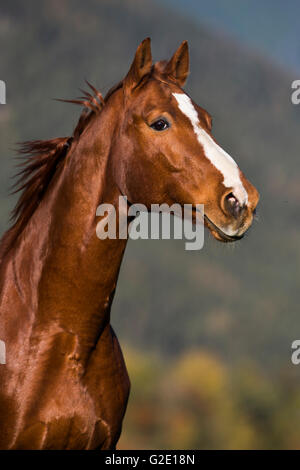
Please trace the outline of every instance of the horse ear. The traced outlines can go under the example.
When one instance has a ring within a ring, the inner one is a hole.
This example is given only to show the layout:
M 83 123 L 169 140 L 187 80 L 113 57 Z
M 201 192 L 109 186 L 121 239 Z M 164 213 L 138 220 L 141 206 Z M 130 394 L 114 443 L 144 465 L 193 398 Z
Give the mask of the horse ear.
M 184 40 L 167 64 L 165 69 L 165 73 L 173 78 L 180 85 L 178 86 L 183 86 L 185 83 L 189 74 L 189 57 L 188 42 Z
M 126 77 L 125 76 L 124 84 L 126 92 L 131 92 L 141 81 L 146 75 L 150 73 L 152 66 L 151 42 L 150 38 L 145 38 L 138 47 L 133 61 L 129 71 Z

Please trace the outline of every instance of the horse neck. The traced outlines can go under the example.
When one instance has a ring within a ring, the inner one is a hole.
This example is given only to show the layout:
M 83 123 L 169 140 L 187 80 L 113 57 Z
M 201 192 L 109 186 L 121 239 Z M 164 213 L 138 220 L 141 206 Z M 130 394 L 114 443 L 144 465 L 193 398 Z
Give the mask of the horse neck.
M 122 258 L 127 240 L 100 240 L 96 234 L 96 226 L 100 219 L 96 215 L 97 206 L 103 202 L 113 204 L 118 212 L 117 202 L 120 193 L 113 179 L 110 160 L 113 136 L 117 125 L 118 111 L 118 100 L 111 99 L 101 113 L 85 131 L 76 145 L 68 154 L 54 182 L 50 186 L 39 207 L 33 215 L 14 255 L 14 267 L 19 290 L 30 310 L 36 324 L 43 328 L 53 323 L 79 337 L 87 344 L 93 345 L 110 319 L 110 310 Z

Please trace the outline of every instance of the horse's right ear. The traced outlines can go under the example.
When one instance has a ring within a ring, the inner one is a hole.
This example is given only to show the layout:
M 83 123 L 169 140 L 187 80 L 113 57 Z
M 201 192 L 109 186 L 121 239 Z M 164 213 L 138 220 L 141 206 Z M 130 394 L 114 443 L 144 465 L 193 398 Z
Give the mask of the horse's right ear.
M 138 47 L 133 61 L 129 71 L 127 75 L 124 80 L 124 89 L 126 94 L 130 93 L 134 88 L 136 88 L 143 78 L 150 73 L 152 66 L 151 42 L 150 38 L 145 38 L 142 42 Z

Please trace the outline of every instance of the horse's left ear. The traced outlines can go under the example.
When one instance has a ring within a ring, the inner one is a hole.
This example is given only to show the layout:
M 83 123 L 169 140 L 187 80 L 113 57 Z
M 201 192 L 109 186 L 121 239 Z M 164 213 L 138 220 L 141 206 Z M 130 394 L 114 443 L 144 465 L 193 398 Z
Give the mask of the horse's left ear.
M 178 84 L 181 88 L 185 83 L 189 74 L 189 57 L 188 42 L 184 40 L 167 64 L 165 69 L 165 73 L 173 78 Z
M 124 87 L 126 93 L 130 92 L 140 83 L 143 78 L 151 72 L 152 65 L 151 42 L 150 38 L 145 38 L 142 42 L 138 47 L 133 61 L 129 71 L 124 81 Z

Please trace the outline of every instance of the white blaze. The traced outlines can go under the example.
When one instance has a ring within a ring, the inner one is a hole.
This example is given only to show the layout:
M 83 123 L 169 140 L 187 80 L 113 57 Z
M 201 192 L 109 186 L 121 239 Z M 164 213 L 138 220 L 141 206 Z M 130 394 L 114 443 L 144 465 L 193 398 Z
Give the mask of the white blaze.
M 210 161 L 222 174 L 224 178 L 223 185 L 232 189 L 233 193 L 241 205 L 248 203 L 248 194 L 244 187 L 240 178 L 239 169 L 234 159 L 217 144 L 211 137 L 200 125 L 198 114 L 189 97 L 183 93 L 173 93 L 173 95 L 177 101 L 179 108 L 190 120 L 199 143 L 200 143 L 204 150 L 206 156 Z

